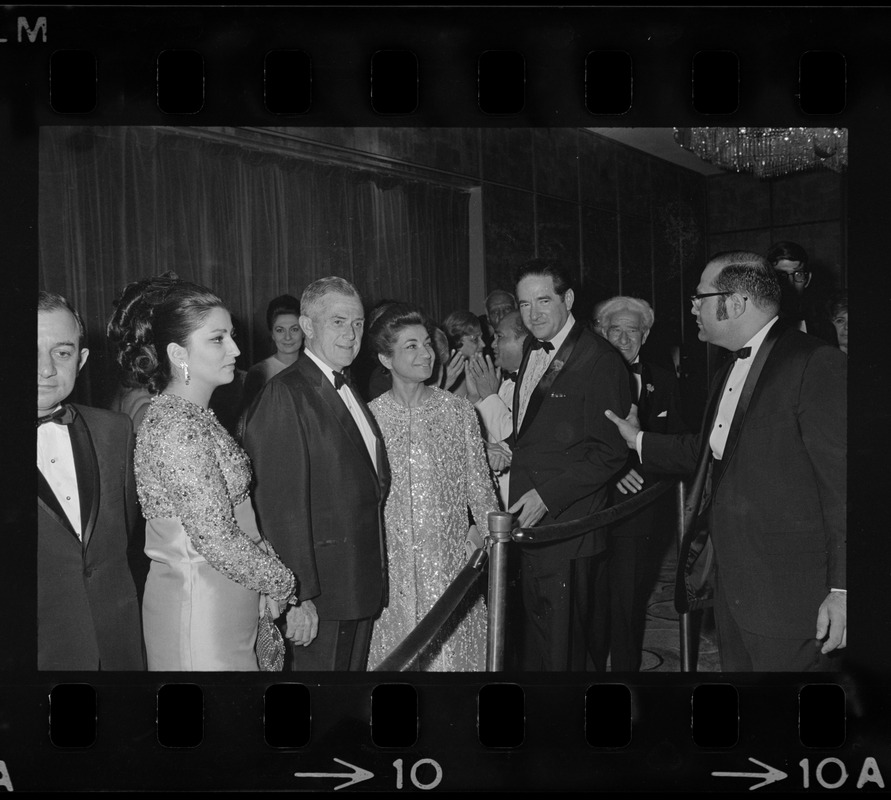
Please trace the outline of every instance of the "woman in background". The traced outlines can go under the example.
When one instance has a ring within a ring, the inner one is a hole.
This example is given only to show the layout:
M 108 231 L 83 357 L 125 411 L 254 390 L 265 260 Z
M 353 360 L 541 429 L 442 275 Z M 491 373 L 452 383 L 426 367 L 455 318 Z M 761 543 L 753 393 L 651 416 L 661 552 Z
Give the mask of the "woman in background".
M 838 346 L 847 356 L 848 352 L 848 302 L 847 293 L 842 293 L 835 296 L 830 307 L 830 318 L 836 332 Z
M 249 408 L 256 396 L 270 378 L 295 362 L 299 357 L 303 342 L 303 332 L 299 324 L 300 308 L 299 300 L 291 295 L 285 294 L 273 299 L 268 305 L 266 318 L 269 332 L 275 347 L 275 352 L 265 359 L 253 365 L 248 371 L 244 384 L 243 409 Z
M 458 378 L 451 384 L 443 387 L 460 397 L 466 397 L 467 391 L 464 376 L 464 364 L 484 349 L 481 324 L 477 316 L 469 311 L 454 311 L 442 322 L 442 327 L 448 338 L 450 348 L 454 354 L 448 365 L 460 368 L 460 372 L 456 372 Z
M 498 509 L 475 411 L 468 401 L 425 383 L 432 373 L 434 360 L 429 321 L 416 307 L 400 303 L 389 306 L 372 327 L 368 335 L 381 363 L 392 375 L 392 388 L 369 405 L 382 431 L 391 473 L 391 486 L 385 508 L 385 525 L 389 579 L 389 600 L 373 630 L 369 668 L 374 668 L 417 625 L 465 564 L 469 508 L 480 531 L 485 535 L 488 512 Z M 480 589 L 469 593 L 444 627 L 413 664 L 411 668 L 428 671 L 484 671 L 486 654 L 486 610 Z
M 153 396 L 138 433 L 134 464 L 138 494 L 146 524 L 146 553 L 151 561 L 143 602 L 143 622 L 149 670 L 258 670 L 255 648 L 259 617 L 268 605 L 274 619 L 294 595 L 295 579 L 259 534 L 248 492 L 251 476 L 248 458 L 208 408 L 214 389 L 233 380 L 238 349 L 232 338 L 232 319 L 220 299 L 206 288 L 166 275 L 128 285 L 115 312 L 119 362 L 132 383 L 146 387 Z

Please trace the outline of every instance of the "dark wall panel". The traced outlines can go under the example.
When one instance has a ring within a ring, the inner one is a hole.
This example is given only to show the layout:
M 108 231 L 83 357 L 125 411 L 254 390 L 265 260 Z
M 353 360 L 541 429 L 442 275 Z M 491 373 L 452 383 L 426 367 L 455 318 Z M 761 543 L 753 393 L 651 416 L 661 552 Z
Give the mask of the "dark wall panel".
M 839 215 L 839 200 L 842 189 L 842 176 L 831 171 L 824 170 L 817 172 L 807 173 L 774 180 L 771 185 L 772 195 L 772 220 L 774 226 L 786 225 L 821 220 L 837 219 Z
M 628 215 L 622 215 L 620 222 L 621 262 L 621 294 L 639 297 L 650 302 L 652 298 L 652 241 L 651 226 L 648 220 Z
M 617 209 L 617 178 L 616 153 L 618 146 L 609 140 L 595 136 L 581 135 L 579 139 L 579 168 L 580 200 L 583 205 L 595 205 L 608 209 Z
M 533 186 L 533 159 L 532 130 L 527 128 L 485 128 L 481 130 L 482 148 L 482 175 L 484 181 L 501 183 L 532 190 Z
M 575 129 L 559 129 L 537 128 L 533 130 L 536 177 L 536 193 L 558 197 L 576 202 L 578 198 L 578 142 L 579 132 Z
M 579 280 L 579 235 L 578 206 L 574 203 L 538 196 L 537 204 L 538 255 L 543 258 L 552 258 L 557 259 L 573 272 L 575 280 Z
M 513 271 L 519 264 L 535 256 L 534 237 L 535 222 L 533 204 L 533 195 L 529 192 L 488 184 L 483 184 L 482 195 L 487 292 L 497 288 L 513 288 Z
M 595 303 L 618 294 L 619 288 L 618 216 L 613 212 L 590 207 L 582 207 L 582 278 L 580 292 L 580 300 L 584 297 L 584 305 L 593 309 Z
M 751 176 L 729 173 L 725 175 L 711 176 L 707 179 L 708 189 L 708 222 L 710 231 L 715 233 L 728 231 L 769 227 L 770 223 L 770 190 L 768 182 L 763 182 Z

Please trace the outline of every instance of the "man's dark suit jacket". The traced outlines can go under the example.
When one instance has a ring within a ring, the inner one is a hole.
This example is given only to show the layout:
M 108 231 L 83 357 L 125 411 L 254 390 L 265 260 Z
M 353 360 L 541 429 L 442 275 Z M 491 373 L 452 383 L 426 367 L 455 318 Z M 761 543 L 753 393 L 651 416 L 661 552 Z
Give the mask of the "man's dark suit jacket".
M 374 617 L 382 606 L 385 588 L 382 527 L 382 509 L 390 477 L 377 424 L 360 399 L 359 403 L 377 437 L 378 473 L 375 469 L 356 423 L 332 384 L 310 357 L 304 356 L 267 382 L 246 419 L 245 447 L 251 458 L 255 477 L 254 499 L 261 530 L 297 578 L 300 600 L 312 599 L 321 620 L 353 620 Z
M 138 513 L 133 466 L 134 439 L 131 420 L 124 414 L 76 405 L 77 416 L 69 428 L 77 477 L 82 525 L 82 543 L 43 475 L 38 471 L 38 670 L 145 670 L 141 623 L 136 591 L 128 560 L 132 531 Z
M 642 430 L 657 433 L 681 433 L 687 430 L 680 408 L 680 392 L 677 378 L 670 370 L 641 360 L 641 395 L 638 401 L 638 417 Z M 658 502 L 647 506 L 627 519 L 611 527 L 610 532 L 612 536 L 626 536 L 647 535 L 651 533 Z M 645 488 L 659 478 L 658 473 L 650 472 L 642 465 L 635 451 L 629 451 L 625 466 L 616 477 L 621 477 L 631 469 L 636 470 L 644 479 Z M 614 480 L 611 487 L 614 504 L 629 498 L 616 489 Z
M 589 515 L 606 506 L 610 481 L 626 462 L 628 448 L 615 426 L 604 415 L 605 410 L 618 408 L 627 416 L 631 403 L 627 368 L 621 356 L 607 341 L 576 322 L 531 396 L 521 426 L 517 425 L 521 384 L 529 361 L 531 338 L 527 341 L 516 384 L 513 407 L 514 423 L 511 470 L 510 499 L 511 505 L 531 488 L 535 488 L 549 509 L 538 525 L 569 521 Z M 528 548 L 538 556 L 558 559 L 592 555 L 603 549 L 603 538 L 587 535 L 565 542 Z
M 809 639 L 814 637 L 818 609 L 831 588 L 846 589 L 846 356 L 837 349 L 778 322 L 770 330 L 752 365 L 752 373 L 762 368 L 744 416 L 738 410 L 732 422 L 721 468 L 712 482 L 709 498 L 703 490 L 705 480 L 695 480 L 688 506 L 694 514 L 705 510 L 722 592 L 739 628 L 768 637 Z M 704 474 L 710 451 L 708 440 L 724 383 L 733 363 L 726 364 L 715 376 L 702 430 L 698 435 L 663 436 L 645 433 L 642 442 L 643 464 L 663 472 Z

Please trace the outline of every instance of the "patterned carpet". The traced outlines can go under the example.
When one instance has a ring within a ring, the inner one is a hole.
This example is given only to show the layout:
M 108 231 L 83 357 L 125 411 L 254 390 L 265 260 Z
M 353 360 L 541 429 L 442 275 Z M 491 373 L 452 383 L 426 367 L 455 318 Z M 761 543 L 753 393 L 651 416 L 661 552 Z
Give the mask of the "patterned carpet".
M 676 564 L 676 544 L 672 541 L 667 541 L 659 572 L 654 582 L 648 603 L 641 672 L 680 672 L 680 628 L 677 614 L 674 609 L 673 598 Z M 690 621 L 691 635 L 698 644 L 698 648 L 694 648 L 694 666 L 696 672 L 716 672 L 720 671 L 710 611 L 694 614 Z

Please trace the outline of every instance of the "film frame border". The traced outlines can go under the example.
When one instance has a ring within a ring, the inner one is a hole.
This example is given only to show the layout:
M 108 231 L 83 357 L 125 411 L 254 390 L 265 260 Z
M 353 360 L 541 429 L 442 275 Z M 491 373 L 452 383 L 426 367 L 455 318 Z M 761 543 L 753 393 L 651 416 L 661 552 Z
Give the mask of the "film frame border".
M 850 9 L 841 22 L 839 9 L 771 9 L 755 20 L 748 9 L 463 8 L 459 9 L 353 8 L 346 31 L 341 10 L 313 8 L 187 8 L 177 9 L 9 7 L 0 18 L 0 47 L 8 115 L 0 130 L 7 158 L 0 156 L 12 190 L 0 201 L 10 263 L 36 265 L 36 137 L 40 124 L 80 124 L 52 112 L 47 101 L 47 58 L 54 49 L 92 50 L 113 64 L 130 61 L 133 46 L 152 52 L 174 46 L 232 56 L 207 74 L 205 108 L 197 117 L 163 115 L 133 70 L 99 70 L 116 84 L 83 124 L 112 125 L 273 125 L 281 121 L 266 112 L 256 95 L 257 75 L 244 68 L 262 52 L 310 38 L 319 81 L 330 80 L 331 94 L 321 88 L 311 111 L 286 123 L 307 127 L 318 125 L 517 127 L 663 126 L 704 124 L 679 87 L 688 85 L 690 56 L 703 49 L 733 50 L 752 68 L 753 98 L 742 89 L 739 111 L 720 119 L 721 123 L 838 124 L 851 130 L 847 263 L 874 262 L 880 250 L 881 220 L 888 218 L 888 162 L 881 130 L 891 117 L 886 89 L 891 65 L 882 47 L 881 30 L 888 25 L 888 9 Z M 182 788 L 304 788 L 283 779 L 296 769 L 326 769 L 334 756 L 390 765 L 398 758 L 439 759 L 445 775 L 438 789 L 503 789 L 508 776 L 521 788 L 725 790 L 703 764 L 745 766 L 745 758 L 776 752 L 811 758 L 810 788 L 816 788 L 817 757 L 846 759 L 851 777 L 862 771 L 859 761 L 871 749 L 885 778 L 891 773 L 889 741 L 889 658 L 881 611 L 889 543 L 875 540 L 881 472 L 863 465 L 881 463 L 883 420 L 880 404 L 869 404 L 873 415 L 851 415 L 851 529 L 872 540 L 851 542 L 852 617 L 877 637 L 849 644 L 852 670 L 837 679 L 848 694 L 848 738 L 840 750 L 808 752 L 776 719 L 793 720 L 782 708 L 809 679 L 799 675 L 643 675 L 628 683 L 642 713 L 672 707 L 680 717 L 670 720 L 644 714 L 642 734 L 623 752 L 590 751 L 582 741 L 566 742 L 565 725 L 577 708 L 542 723 L 517 750 L 492 752 L 464 739 L 472 724 L 454 736 L 424 730 L 408 750 L 372 752 L 365 710 L 376 680 L 348 675 L 319 675 L 305 682 L 339 718 L 327 718 L 308 747 L 282 754 L 243 732 L 256 729 L 256 702 L 265 678 L 201 674 L 207 708 L 228 709 L 227 737 L 211 730 L 183 768 L 177 755 L 149 746 L 154 727 L 121 745 L 131 716 L 124 711 L 133 695 L 144 701 L 166 678 L 108 674 L 96 681 L 101 716 L 96 746 L 75 755 L 49 744 L 43 698 L 57 682 L 83 682 L 87 674 L 56 675 L 24 669 L 22 651 L 6 655 L 0 696 L 11 721 L 0 741 L 0 754 L 18 788 L 131 788 L 133 762 L 149 781 L 139 788 L 167 788 L 173 768 Z M 524 686 L 528 718 L 575 702 L 588 685 L 615 681 L 609 676 L 499 675 L 398 675 L 418 689 L 422 715 L 461 708 L 472 717 L 475 689 L 492 682 L 514 682 Z M 727 752 L 702 752 L 675 739 L 685 733 L 691 688 L 718 680 L 731 683 L 759 710 L 772 712 L 759 730 L 740 729 L 740 742 Z M 422 102 L 412 117 L 380 117 L 369 105 L 363 65 L 339 72 L 337 59 L 399 45 L 419 53 Z M 844 52 L 848 71 L 847 109 L 839 116 L 801 119 L 790 83 L 771 80 L 776 59 L 788 64 L 807 49 Z M 513 117 L 486 117 L 475 107 L 473 66 L 479 53 L 495 49 L 521 51 L 527 62 L 527 109 Z M 595 117 L 585 110 L 579 57 L 599 48 L 632 52 L 635 79 L 632 109 L 620 117 Z M 864 361 L 852 363 L 850 396 L 882 397 L 886 385 L 876 340 L 888 279 L 848 269 L 850 288 L 863 308 Z M 33 594 L 21 589 L 34 579 L 33 570 L 4 585 L 4 639 L 34 653 Z M 12 342 L 25 324 L 35 281 L 24 268 L 12 280 L 5 342 Z M 16 43 L 12 19 L 47 17 L 49 42 Z M 34 519 L 15 501 L 28 481 L 6 485 L 9 529 L 27 531 Z M 10 436 L 12 464 L 31 456 L 31 431 Z M 19 538 L 10 543 L 11 563 L 34 562 L 26 541 Z M 23 376 L 31 361 L 13 353 L 8 368 Z M 30 395 L 2 400 L 13 419 Z M 444 31 L 466 57 L 457 64 L 444 45 Z M 221 762 L 243 769 L 235 777 L 215 775 Z M 778 39 L 793 54 L 763 54 Z M 53 779 L 49 774 L 74 762 L 77 769 Z M 792 777 L 798 759 L 783 755 Z M 127 765 L 108 764 L 112 755 Z

